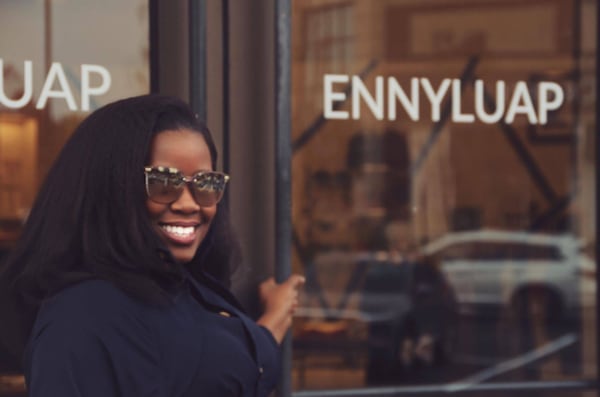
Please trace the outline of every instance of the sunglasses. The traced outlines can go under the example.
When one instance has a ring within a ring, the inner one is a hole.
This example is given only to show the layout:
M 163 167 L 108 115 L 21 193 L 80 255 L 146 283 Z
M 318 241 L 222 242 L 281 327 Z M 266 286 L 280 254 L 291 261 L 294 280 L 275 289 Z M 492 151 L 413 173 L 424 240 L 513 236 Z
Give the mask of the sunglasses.
M 144 167 L 146 191 L 149 199 L 155 202 L 163 204 L 169 204 L 176 201 L 181 195 L 186 185 L 189 187 L 196 202 L 203 207 L 209 207 L 215 205 L 221 200 L 227 183 L 230 177 L 226 174 L 215 171 L 201 171 L 189 177 L 185 177 L 178 169 L 172 167 L 152 166 Z

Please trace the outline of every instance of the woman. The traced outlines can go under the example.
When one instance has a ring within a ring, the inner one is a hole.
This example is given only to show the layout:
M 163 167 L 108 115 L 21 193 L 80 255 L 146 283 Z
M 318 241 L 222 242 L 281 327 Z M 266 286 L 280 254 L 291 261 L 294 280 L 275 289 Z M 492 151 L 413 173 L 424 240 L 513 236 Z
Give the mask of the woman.
M 255 322 L 248 318 L 227 287 L 240 255 L 221 199 L 229 177 L 216 171 L 217 152 L 209 130 L 195 116 L 187 105 L 171 97 L 148 95 L 118 101 L 101 108 L 84 120 L 63 148 L 40 191 L 17 246 L 6 261 L 2 277 L 10 285 L 11 299 L 4 299 L 5 313 L 13 312 L 12 322 L 13 346 L 23 345 L 18 341 L 25 336 L 24 365 L 29 396 L 99 396 L 267 396 L 278 379 L 278 346 L 290 325 L 302 276 L 294 275 L 280 285 L 271 280 L 262 284 L 260 290 L 266 312 Z

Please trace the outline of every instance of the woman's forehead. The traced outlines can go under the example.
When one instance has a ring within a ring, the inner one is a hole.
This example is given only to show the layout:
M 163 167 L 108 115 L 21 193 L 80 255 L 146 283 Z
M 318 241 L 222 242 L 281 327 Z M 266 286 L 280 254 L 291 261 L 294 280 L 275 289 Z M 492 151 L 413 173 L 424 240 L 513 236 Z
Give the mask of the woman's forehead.
M 154 138 L 151 148 L 150 157 L 151 165 L 159 165 L 165 167 L 173 167 L 178 169 L 184 173 L 192 173 L 201 170 L 212 169 L 212 160 L 209 148 L 202 134 L 192 130 L 184 129 L 182 130 L 169 130 L 158 133 Z

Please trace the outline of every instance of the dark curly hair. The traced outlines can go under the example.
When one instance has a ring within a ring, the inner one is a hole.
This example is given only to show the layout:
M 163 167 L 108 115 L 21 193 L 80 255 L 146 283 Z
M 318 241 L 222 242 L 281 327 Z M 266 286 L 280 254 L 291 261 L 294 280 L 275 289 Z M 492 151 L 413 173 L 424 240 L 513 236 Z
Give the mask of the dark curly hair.
M 197 117 L 187 104 L 176 98 L 160 95 L 144 95 L 114 102 L 95 111 L 82 122 L 64 146 L 42 185 L 19 240 L 6 259 L 0 277 L 0 306 L 3 327 L 2 338 L 19 355 L 28 335 L 40 301 L 70 285 L 92 277 L 109 280 L 131 296 L 153 303 L 164 304 L 169 303 L 169 291 L 178 288 L 183 280 L 182 269 L 178 266 L 165 266 L 163 256 L 159 255 L 162 245 L 152 228 L 145 207 L 146 195 L 143 180 L 143 168 L 149 160 L 149 153 L 154 136 L 162 131 L 185 129 L 196 131 L 203 136 L 210 150 L 212 165 L 216 170 L 217 151 L 209 129 Z M 239 244 L 233 233 L 225 203 L 221 201 L 208 233 L 189 265 L 192 276 L 202 268 L 227 286 L 232 273 L 240 261 Z

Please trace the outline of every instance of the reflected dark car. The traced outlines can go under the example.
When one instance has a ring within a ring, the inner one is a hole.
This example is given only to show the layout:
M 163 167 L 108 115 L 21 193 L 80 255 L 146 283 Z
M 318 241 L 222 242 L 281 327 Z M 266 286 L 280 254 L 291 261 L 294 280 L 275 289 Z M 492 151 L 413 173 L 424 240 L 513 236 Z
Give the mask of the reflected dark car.
M 454 292 L 434 262 L 426 257 L 413 261 L 407 261 L 386 252 L 362 253 L 335 252 L 319 255 L 307 271 L 307 282 L 301 306 L 297 313 L 301 321 L 294 333 L 295 354 L 304 355 L 303 349 L 310 349 L 314 354 L 335 353 L 346 355 L 358 351 L 365 368 L 366 382 L 370 385 L 413 382 L 415 371 L 424 371 L 443 364 L 449 360 L 455 343 L 457 322 L 457 306 Z
M 457 334 L 457 306 L 454 292 L 432 258 L 422 257 L 413 261 L 387 259 L 383 260 L 372 260 L 368 263 L 360 306 L 360 311 L 369 316 L 367 345 L 368 351 L 366 378 L 368 384 L 400 383 L 406 381 L 414 381 L 419 372 L 447 363 L 453 351 Z
M 3 247 L 1 244 L 0 246 L 0 265 L 3 263 L 4 259 L 8 254 L 9 252 L 9 248 L 7 247 Z

